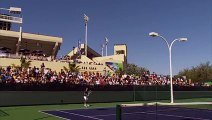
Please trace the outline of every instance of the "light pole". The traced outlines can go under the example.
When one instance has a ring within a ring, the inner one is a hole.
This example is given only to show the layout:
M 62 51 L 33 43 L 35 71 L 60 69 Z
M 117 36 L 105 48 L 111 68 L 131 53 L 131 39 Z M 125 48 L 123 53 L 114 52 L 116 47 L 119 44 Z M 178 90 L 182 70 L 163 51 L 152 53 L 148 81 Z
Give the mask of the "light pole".
M 183 42 L 187 41 L 187 38 L 182 38 L 174 39 L 171 43 L 170 45 L 167 40 L 162 36 L 155 32 L 151 32 L 150 31 L 149 36 L 155 37 L 159 37 L 163 39 L 166 43 L 168 47 L 169 51 L 169 61 L 170 65 L 169 63 L 170 71 L 170 89 L 171 99 L 171 103 L 174 103 L 173 88 L 172 72 L 172 46 L 175 41 Z
M 107 55 L 107 45 L 109 41 L 106 36 L 105 38 L 105 42 L 106 52 L 106 57 Z
M 88 45 L 87 40 L 87 29 L 89 18 L 89 17 L 84 14 L 84 18 L 85 26 L 85 54 L 87 58 L 87 43 Z
M 102 58 L 104 56 L 103 52 L 104 54 L 103 50 L 105 46 L 105 44 L 103 44 L 102 43 L 101 48 Z
M 0 21 L 9 22 L 13 23 L 17 23 L 20 24 L 19 34 L 19 38 L 17 43 L 16 46 L 17 44 L 16 52 L 16 56 L 18 53 L 22 37 L 22 28 L 23 18 L 20 17 L 22 16 L 18 17 L 12 16 L 0 14 Z M 9 13 L 17 14 L 21 14 L 22 11 L 21 8 L 13 7 L 8 8 L 10 9 L 4 8 L 0 8 L 0 10 L 3 10 L 11 12 Z

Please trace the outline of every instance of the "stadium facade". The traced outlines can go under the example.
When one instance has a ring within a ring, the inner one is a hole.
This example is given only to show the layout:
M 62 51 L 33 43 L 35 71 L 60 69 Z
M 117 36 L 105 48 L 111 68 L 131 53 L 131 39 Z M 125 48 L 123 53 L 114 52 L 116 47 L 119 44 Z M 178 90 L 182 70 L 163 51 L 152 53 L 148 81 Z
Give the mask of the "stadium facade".
M 109 74 L 113 74 L 119 70 L 123 70 L 127 62 L 127 46 L 124 44 L 114 44 L 114 54 L 109 56 L 103 56 L 90 47 L 88 45 L 87 52 L 87 57 L 85 54 L 85 44 L 80 44 L 76 47 L 71 50 L 69 54 L 65 55 L 62 59 L 56 59 L 57 54 L 60 49 L 61 44 L 63 43 L 63 39 L 61 37 L 49 36 L 45 35 L 28 33 L 22 32 L 21 27 L 19 31 L 12 31 L 11 28 L 12 24 L 11 20 L 15 20 L 18 18 L 14 18 L 9 15 L 0 13 L 0 67 L 4 67 L 13 65 L 20 65 L 20 58 L 25 57 L 31 61 L 30 67 L 36 67 L 40 68 L 43 63 L 47 69 L 48 68 L 54 71 L 60 72 L 64 67 L 68 68 L 69 63 L 75 63 L 80 69 L 79 71 L 82 73 L 92 73 Z

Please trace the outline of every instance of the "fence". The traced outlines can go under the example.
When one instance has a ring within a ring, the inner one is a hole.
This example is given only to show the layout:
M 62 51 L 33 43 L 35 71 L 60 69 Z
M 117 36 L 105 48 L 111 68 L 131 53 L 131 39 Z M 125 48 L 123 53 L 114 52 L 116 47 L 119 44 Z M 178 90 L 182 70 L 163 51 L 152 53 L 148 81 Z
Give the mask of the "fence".
M 73 86 L 69 88 L 58 89 L 62 86 L 58 87 L 54 86 L 55 88 L 54 90 L 52 85 L 50 88 L 49 86 L 45 88 L 47 89 L 42 88 L 45 86 L 40 86 L 41 88 L 37 88 L 38 86 L 35 87 L 30 89 L 26 87 L 24 91 L 19 90 L 24 89 L 19 86 L 14 85 L 12 90 L 7 88 L 7 90 L 5 85 L 2 89 L 2 83 L 0 87 L 1 88 L 0 95 L 0 106 L 4 106 L 25 105 L 31 105 L 52 104 L 56 104 L 79 103 L 83 103 L 83 91 L 85 87 L 86 86 Z M 170 95 L 169 88 L 168 86 L 150 86 L 97 86 L 90 86 L 93 92 L 92 93 L 89 98 L 89 102 L 111 102 L 130 101 L 134 101 L 153 100 L 170 99 Z M 211 87 L 207 87 L 205 88 L 201 87 L 202 89 L 198 88 L 203 91 L 190 91 L 195 88 L 187 89 L 189 88 L 185 88 L 183 89 L 188 91 L 179 91 L 179 88 L 174 91 L 174 98 L 177 99 L 182 99 L 189 98 L 187 99 L 196 98 L 212 98 L 212 94 Z M 5 88 L 5 91 L 3 91 L 3 88 Z M 72 91 L 73 88 L 76 91 Z M 13 90 L 18 89 L 15 91 Z M 176 85 L 175 88 L 176 89 Z

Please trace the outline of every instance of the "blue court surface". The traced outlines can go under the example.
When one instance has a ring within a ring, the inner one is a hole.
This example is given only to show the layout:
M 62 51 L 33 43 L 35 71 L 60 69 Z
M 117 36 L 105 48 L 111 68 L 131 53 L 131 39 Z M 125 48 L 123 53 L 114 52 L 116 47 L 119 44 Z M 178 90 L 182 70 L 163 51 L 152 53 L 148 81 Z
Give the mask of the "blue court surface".
M 200 109 L 187 108 L 179 107 L 155 106 L 145 106 L 143 107 L 135 107 L 123 108 L 122 111 L 122 120 L 212 120 L 212 110 Z M 114 108 L 94 108 L 90 109 L 88 108 L 84 108 L 86 109 L 68 110 L 56 110 L 52 111 L 50 110 L 40 111 L 43 113 L 57 117 L 66 120 L 116 120 L 116 109 Z

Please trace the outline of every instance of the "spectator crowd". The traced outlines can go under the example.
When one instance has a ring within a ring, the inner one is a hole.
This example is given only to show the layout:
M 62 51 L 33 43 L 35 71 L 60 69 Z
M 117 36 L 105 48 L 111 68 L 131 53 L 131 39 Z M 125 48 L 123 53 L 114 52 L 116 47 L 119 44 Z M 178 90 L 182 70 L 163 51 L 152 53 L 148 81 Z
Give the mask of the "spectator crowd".
M 3 83 L 16 83 L 23 84 L 34 83 L 39 84 L 54 83 L 63 84 L 61 83 L 72 84 L 93 85 L 150 85 L 148 86 L 155 85 L 169 85 L 170 83 L 169 77 L 167 76 L 162 75 L 158 75 L 155 73 L 150 74 L 149 72 L 144 72 L 141 76 L 125 75 L 127 74 L 121 75 L 116 74 L 110 75 L 103 75 L 99 73 L 86 73 L 88 72 L 83 73 L 79 73 L 67 71 L 61 69 L 61 71 L 57 73 L 57 72 L 47 68 L 43 65 L 42 64 L 40 68 L 32 67 L 30 67 L 26 69 L 22 68 L 15 68 L 10 66 L 4 67 L 5 68 L 0 67 L 0 84 Z M 187 80 L 186 78 L 173 78 L 173 83 L 174 85 L 185 86 L 194 86 L 197 84 L 192 83 L 191 80 Z

